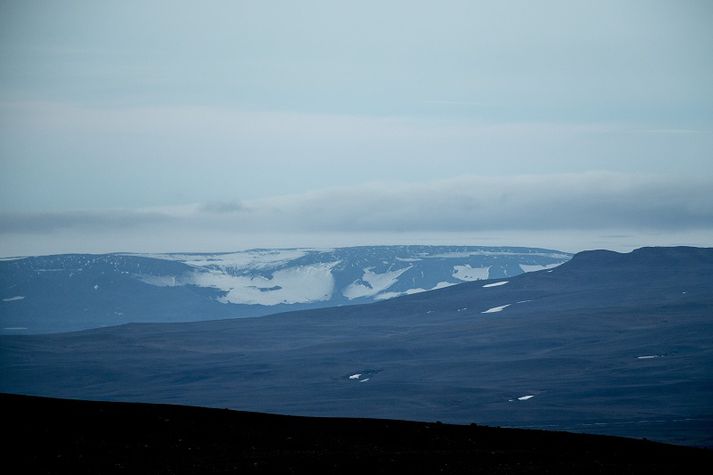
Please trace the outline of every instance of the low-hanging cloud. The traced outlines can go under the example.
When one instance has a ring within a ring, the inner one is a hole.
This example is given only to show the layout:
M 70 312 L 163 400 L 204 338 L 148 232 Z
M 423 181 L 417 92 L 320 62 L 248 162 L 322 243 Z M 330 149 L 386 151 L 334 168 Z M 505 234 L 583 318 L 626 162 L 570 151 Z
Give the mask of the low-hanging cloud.
M 0 256 L 77 252 L 133 251 L 138 252 L 217 251 L 253 247 L 331 246 L 365 244 L 437 243 L 540 246 L 572 251 L 597 247 L 604 247 L 622 250 L 648 245 L 713 245 L 713 181 L 703 178 L 674 178 L 593 172 L 589 173 L 508 177 L 463 177 L 429 183 L 375 183 L 246 201 L 231 200 L 161 208 L 0 214 Z
M 5 214 L 0 217 L 0 234 L 41 234 L 66 229 L 96 233 L 135 229 L 137 233 L 160 229 L 190 229 L 204 232 L 221 231 L 241 233 L 264 232 L 390 232 L 427 231 L 431 232 L 547 230 L 672 230 L 713 228 L 713 180 L 689 179 L 605 173 L 587 173 L 506 177 L 464 177 L 427 183 L 375 183 L 246 201 L 227 201 L 166 208 Z

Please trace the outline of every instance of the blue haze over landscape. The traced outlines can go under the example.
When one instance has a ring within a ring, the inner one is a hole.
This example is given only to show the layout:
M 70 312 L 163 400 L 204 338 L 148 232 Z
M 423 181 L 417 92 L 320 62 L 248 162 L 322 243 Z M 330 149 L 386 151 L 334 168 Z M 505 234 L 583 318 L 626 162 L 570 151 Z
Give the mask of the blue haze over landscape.
M 394 419 L 546 429 L 630 437 L 713 448 L 713 2 L 703 0 L 564 1 L 306 1 L 0 0 L 0 393 L 105 401 L 181 404 L 293 415 Z

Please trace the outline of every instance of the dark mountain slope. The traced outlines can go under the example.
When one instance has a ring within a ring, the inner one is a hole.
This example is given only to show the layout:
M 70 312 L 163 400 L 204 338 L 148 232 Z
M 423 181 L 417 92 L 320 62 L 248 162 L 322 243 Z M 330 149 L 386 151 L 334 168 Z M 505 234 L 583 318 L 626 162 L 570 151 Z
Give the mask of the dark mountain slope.
M 713 468 L 713 455 L 710 451 L 627 439 L 553 432 L 384 420 L 307 418 L 177 406 L 76 401 L 0 395 L 0 415 L 7 438 L 4 464 L 25 473 L 161 474 L 274 473 L 549 473 L 578 474 L 601 473 L 709 473 Z
M 260 318 L 179 324 L 137 324 L 70 334 L 0 338 L 0 389 L 7 392 L 89 399 L 182 403 L 301 415 L 372 417 L 547 428 L 638 437 L 685 444 L 713 446 L 713 249 L 653 248 L 622 254 L 600 251 L 582 253 L 560 267 L 503 280 L 470 283 L 374 304 L 289 313 Z

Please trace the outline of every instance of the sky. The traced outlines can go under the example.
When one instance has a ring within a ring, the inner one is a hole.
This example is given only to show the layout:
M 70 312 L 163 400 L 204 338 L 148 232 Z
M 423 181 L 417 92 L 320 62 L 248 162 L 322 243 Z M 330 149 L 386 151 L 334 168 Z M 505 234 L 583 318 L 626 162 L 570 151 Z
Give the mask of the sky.
M 256 247 L 335 246 L 370 244 L 464 244 L 537 246 L 572 251 L 595 248 L 626 250 L 647 245 L 713 245 L 713 3 L 707 0 L 555 1 L 245 1 L 100 1 L 0 0 L 0 256 L 80 252 L 225 251 Z

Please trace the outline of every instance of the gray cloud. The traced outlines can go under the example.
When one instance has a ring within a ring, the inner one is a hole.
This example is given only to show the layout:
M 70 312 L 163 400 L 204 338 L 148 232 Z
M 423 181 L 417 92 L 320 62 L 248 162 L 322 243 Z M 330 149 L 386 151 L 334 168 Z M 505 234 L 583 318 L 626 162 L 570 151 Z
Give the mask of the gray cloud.
M 109 232 L 128 228 L 133 229 L 162 226 L 172 222 L 177 222 L 177 217 L 163 212 L 140 210 L 93 210 L 89 211 L 72 211 L 25 213 L 0 213 L 0 234 L 13 234 L 17 233 L 38 234 L 51 233 L 69 229 L 92 232 Z
M 208 233 L 215 231 L 242 233 L 377 232 L 432 232 L 572 230 L 576 231 L 637 230 L 662 231 L 694 229 L 713 229 L 713 181 L 706 179 L 673 179 L 606 173 L 573 174 L 505 177 L 466 177 L 420 184 L 380 183 L 331 189 L 243 202 L 231 201 L 167 208 L 0 215 L 0 234 L 26 234 L 49 233 L 68 228 L 90 232 L 110 232 L 135 229 L 137 233 L 158 229 L 188 229 Z
M 256 226 L 261 229 L 317 231 L 457 231 L 566 229 L 575 230 L 610 229 L 642 229 L 663 230 L 697 228 L 710 228 L 713 221 L 713 183 L 709 180 L 673 179 L 605 173 L 508 177 L 467 177 L 424 184 L 375 184 L 319 191 L 304 194 L 272 198 L 251 203 L 249 212 L 240 215 L 234 225 Z

